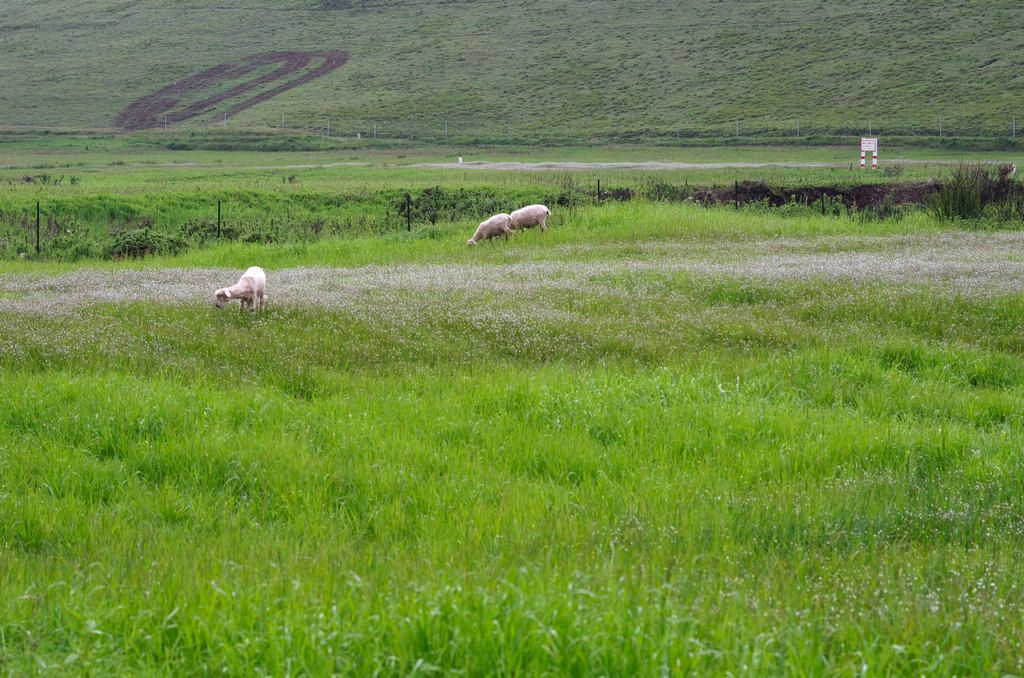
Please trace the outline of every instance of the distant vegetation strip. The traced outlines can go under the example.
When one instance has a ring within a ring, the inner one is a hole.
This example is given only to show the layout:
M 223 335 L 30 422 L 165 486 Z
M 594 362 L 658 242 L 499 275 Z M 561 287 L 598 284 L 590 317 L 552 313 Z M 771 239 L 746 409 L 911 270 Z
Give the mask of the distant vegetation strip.
M 639 182 L 584 183 L 568 174 L 558 183 L 528 183 L 504 186 L 431 186 L 416 190 L 401 187 L 339 191 L 331 187 L 281 191 L 268 188 L 117 194 L 55 194 L 49 197 L 19 190 L 25 183 L 58 189 L 65 178 L 42 174 L 5 182 L 12 190 L 6 195 L 0 193 L 0 259 L 35 257 L 46 260 L 121 259 L 159 254 L 171 255 L 224 242 L 275 244 L 316 242 L 325 238 L 396 234 L 419 238 L 454 238 L 494 214 L 535 203 L 548 204 L 556 213 L 556 221 L 573 217 L 580 209 L 597 207 L 605 203 L 634 201 L 683 202 L 755 212 L 772 210 L 779 215 L 817 215 L 865 220 L 900 219 L 910 211 L 927 210 L 940 220 L 964 220 L 986 227 L 1024 226 L 1024 185 L 1017 181 L 1010 165 L 989 166 L 961 164 L 944 180 L 790 186 L 738 180 L 732 185 L 704 186 L 670 182 L 650 174 Z M 897 167 L 887 173 L 898 176 Z M 66 181 L 76 185 L 76 176 Z

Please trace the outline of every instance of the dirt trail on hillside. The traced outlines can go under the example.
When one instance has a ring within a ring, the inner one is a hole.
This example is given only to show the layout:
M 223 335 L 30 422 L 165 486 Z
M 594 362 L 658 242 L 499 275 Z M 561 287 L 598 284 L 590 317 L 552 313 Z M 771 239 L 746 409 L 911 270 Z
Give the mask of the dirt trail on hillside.
M 224 114 L 224 120 L 284 92 L 326 75 L 346 63 L 349 54 L 341 49 L 310 52 L 272 52 L 256 55 L 234 64 L 222 64 L 178 81 L 134 102 L 117 116 L 115 123 L 118 128 L 130 131 L 153 129 L 210 114 L 221 102 L 230 101 L 235 102 Z M 260 69 L 279 64 L 275 70 L 261 74 Z M 205 91 L 214 92 L 208 97 L 191 101 Z M 300 74 L 292 80 L 266 88 L 295 74 Z M 231 88 L 220 89 L 223 83 L 236 83 Z M 302 72 L 312 63 L 319 63 L 315 68 Z M 253 76 L 251 80 L 243 81 L 247 76 Z M 179 107 L 183 100 L 190 102 Z M 251 94 L 247 100 L 240 99 Z

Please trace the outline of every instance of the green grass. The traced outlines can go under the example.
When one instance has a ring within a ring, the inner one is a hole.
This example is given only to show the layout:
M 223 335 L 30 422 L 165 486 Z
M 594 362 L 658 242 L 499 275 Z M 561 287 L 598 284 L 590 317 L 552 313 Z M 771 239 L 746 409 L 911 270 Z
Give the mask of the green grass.
M 11 674 L 138 675 L 598 675 L 711 674 L 888 675 L 1021 674 L 1021 458 L 1024 319 L 1019 290 L 968 284 L 932 271 L 947 262 L 996 257 L 988 286 L 1020 275 L 1006 248 L 979 235 L 932 222 L 925 216 L 863 224 L 843 218 L 791 217 L 639 202 L 582 209 L 550 230 L 491 246 L 465 248 L 462 224 L 445 226 L 437 239 L 355 237 L 297 247 L 224 245 L 205 254 L 75 268 L 51 264 L 5 263 L 0 312 L 0 663 Z M 186 280 L 196 266 L 238 267 L 261 261 L 270 275 L 270 306 L 262 316 L 214 310 L 205 294 L 157 300 L 129 297 L 130 282 L 175 266 Z M 61 275 L 85 276 L 117 298 L 52 299 L 38 290 L 63 290 Z M 919 245 L 929 251 L 933 268 L 901 281 Z M 338 287 L 317 287 L 323 267 L 337 267 Z M 856 277 L 858 256 L 875 261 L 874 277 Z M 812 269 L 830 255 L 839 278 Z
M 263 152 L 166 150 L 156 136 L 141 135 L 133 141 L 98 133 L 70 141 L 56 134 L 7 139 L 4 167 L 0 167 L 0 259 L 36 258 L 47 261 L 72 261 L 200 250 L 199 258 L 219 241 L 266 242 L 302 247 L 324 240 L 391 234 L 397 239 L 406 228 L 404 195 L 415 201 L 411 237 L 434 238 L 450 229 L 465 230 L 491 214 L 535 202 L 565 206 L 596 203 L 595 193 L 625 190 L 639 196 L 656 196 L 666 187 L 676 194 L 701 186 L 720 187 L 751 180 L 775 186 L 883 184 L 895 181 L 886 170 L 897 169 L 900 181 L 924 181 L 944 177 L 956 163 L 1006 163 L 1013 158 L 1000 153 L 977 153 L 970 156 L 903 148 L 892 148 L 878 172 L 859 169 L 856 152 L 839 148 L 646 149 L 632 146 L 611 146 L 589 149 L 453 148 L 454 157 L 417 146 L 404 149 L 351 149 L 341 157 L 324 152 Z M 481 170 L 457 167 L 457 157 L 472 162 L 550 163 L 545 170 L 530 170 L 516 164 L 510 169 Z M 661 170 L 639 163 L 686 163 Z M 425 200 L 430 191 L 445 198 L 441 202 Z M 39 209 L 39 257 L 37 253 L 37 204 Z M 574 211 L 568 208 L 555 219 L 566 219 Z M 449 163 L 443 170 L 429 164 Z
M 512 142 L 646 139 L 674 142 L 694 135 L 726 139 L 748 135 L 794 140 L 800 137 L 924 135 L 934 144 L 951 137 L 980 136 L 1010 139 L 1013 117 L 1020 117 L 1016 96 L 1020 23 L 1014 10 L 966 0 L 927 7 L 877 0 L 852 6 L 808 0 L 786 3 L 755 2 L 742 22 L 731 4 L 707 1 L 688 4 L 591 2 L 568 5 L 540 0 L 407 3 L 399 0 L 365 3 L 288 0 L 269 8 L 242 1 L 186 7 L 164 0 L 137 9 L 112 0 L 20 4 L 6 6 L 0 125 L 7 128 L 110 129 L 119 113 L 135 101 L 176 82 L 222 64 L 239 64 L 261 52 L 346 50 L 349 62 L 326 76 L 276 96 L 224 121 L 223 115 L 247 96 L 236 96 L 177 127 L 186 131 L 208 126 L 234 138 L 248 130 L 289 129 L 352 138 L 400 139 Z M 48 46 L 62 44 L 59 56 Z

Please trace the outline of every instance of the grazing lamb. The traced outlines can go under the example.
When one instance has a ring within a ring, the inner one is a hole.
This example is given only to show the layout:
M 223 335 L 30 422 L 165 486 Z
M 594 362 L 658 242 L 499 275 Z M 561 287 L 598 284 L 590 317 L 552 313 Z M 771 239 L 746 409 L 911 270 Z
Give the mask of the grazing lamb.
M 475 245 L 479 242 L 493 238 L 503 236 L 508 240 L 509 236 L 513 235 L 510 228 L 510 222 L 511 218 L 509 214 L 503 213 L 492 216 L 480 224 L 472 238 L 468 239 L 467 246 Z
M 240 299 L 240 311 L 247 308 L 251 311 L 255 311 L 257 303 L 260 312 L 264 309 L 266 294 L 266 276 L 262 268 L 254 266 L 247 269 L 240 279 L 238 283 L 232 286 L 216 290 L 215 297 L 215 305 L 219 308 L 223 308 L 234 299 Z
M 547 229 L 545 221 L 547 217 L 551 214 L 550 210 L 544 205 L 540 204 L 534 204 L 522 208 L 515 211 L 510 214 L 511 221 L 510 228 L 514 230 L 540 225 L 541 231 L 545 233 Z

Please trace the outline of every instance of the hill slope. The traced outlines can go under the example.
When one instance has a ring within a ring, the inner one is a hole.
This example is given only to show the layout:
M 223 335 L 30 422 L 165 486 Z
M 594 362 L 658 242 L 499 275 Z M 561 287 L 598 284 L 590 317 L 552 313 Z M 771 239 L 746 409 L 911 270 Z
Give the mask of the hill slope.
M 124 112 L 142 99 L 150 124 L 177 126 L 284 127 L 356 135 L 425 138 L 452 137 L 595 137 L 654 133 L 664 135 L 769 133 L 790 136 L 827 132 L 938 133 L 941 117 L 944 134 L 1010 135 L 1013 117 L 1024 119 L 1024 16 L 1018 9 L 972 0 L 840 3 L 831 0 L 733 1 L 498 0 L 283 0 L 273 3 L 232 0 L 184 5 L 172 0 L 114 0 L 19 2 L 0 1 L 0 126 L 116 127 L 124 124 Z M 318 56 L 295 68 L 295 54 L 345 54 L 332 69 Z M 184 93 L 170 89 L 182 80 L 193 84 Z

